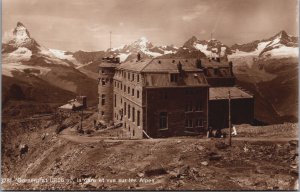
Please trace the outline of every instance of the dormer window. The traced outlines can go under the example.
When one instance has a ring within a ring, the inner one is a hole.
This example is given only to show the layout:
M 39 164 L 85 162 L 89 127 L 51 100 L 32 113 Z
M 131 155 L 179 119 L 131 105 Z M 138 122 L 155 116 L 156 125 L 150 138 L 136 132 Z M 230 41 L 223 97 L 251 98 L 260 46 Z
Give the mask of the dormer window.
M 178 80 L 178 74 L 174 73 L 175 74 L 170 74 L 170 80 L 171 82 L 175 82 L 175 84 Z

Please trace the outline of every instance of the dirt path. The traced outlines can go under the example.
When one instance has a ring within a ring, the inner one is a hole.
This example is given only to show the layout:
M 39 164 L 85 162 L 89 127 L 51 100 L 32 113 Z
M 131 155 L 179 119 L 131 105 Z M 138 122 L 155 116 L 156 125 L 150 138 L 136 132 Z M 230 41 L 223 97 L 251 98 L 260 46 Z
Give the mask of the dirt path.
M 100 141 L 111 142 L 116 142 L 120 141 L 129 142 L 134 142 L 138 140 L 121 140 L 114 137 L 91 136 L 79 135 L 75 132 L 75 130 L 69 128 L 64 130 L 59 134 L 59 137 L 76 143 L 95 143 Z M 298 140 L 298 138 L 279 138 L 259 137 L 232 137 L 232 142 L 237 141 L 251 141 L 256 142 L 254 141 L 274 142 L 287 142 L 293 140 Z M 206 142 L 211 140 L 214 138 L 196 138 L 190 137 L 186 138 L 176 137 L 169 137 L 171 138 L 144 139 L 141 141 L 150 142 L 154 142 L 175 140 L 179 141 L 183 139 L 186 140 L 190 139 L 191 140 L 198 140 L 202 142 Z M 220 139 L 220 141 L 228 142 L 228 138 L 224 139 Z

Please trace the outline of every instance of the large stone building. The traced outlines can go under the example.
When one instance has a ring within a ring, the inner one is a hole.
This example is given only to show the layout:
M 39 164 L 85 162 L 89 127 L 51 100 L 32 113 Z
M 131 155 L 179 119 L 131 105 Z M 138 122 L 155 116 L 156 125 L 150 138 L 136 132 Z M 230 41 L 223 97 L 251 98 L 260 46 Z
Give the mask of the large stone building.
M 219 62 L 215 60 L 183 59 L 141 59 L 139 55 L 137 58 L 120 64 L 118 59 L 112 58 L 107 58 L 102 61 L 99 71 L 99 120 L 103 123 L 107 124 L 116 123 L 122 123 L 123 129 L 125 133 L 124 137 L 135 139 L 143 138 L 143 134 L 152 137 L 163 137 L 185 135 L 191 135 L 205 133 L 209 125 L 215 128 L 224 128 L 223 124 L 214 124 L 209 122 L 210 119 L 219 121 L 219 116 L 214 119 L 210 118 L 210 103 L 218 108 L 218 103 L 214 104 L 215 98 L 224 97 L 224 89 L 234 89 L 236 94 L 245 93 L 241 89 L 234 87 L 235 79 L 232 70 L 232 65 Z M 209 97 L 213 89 L 214 97 Z

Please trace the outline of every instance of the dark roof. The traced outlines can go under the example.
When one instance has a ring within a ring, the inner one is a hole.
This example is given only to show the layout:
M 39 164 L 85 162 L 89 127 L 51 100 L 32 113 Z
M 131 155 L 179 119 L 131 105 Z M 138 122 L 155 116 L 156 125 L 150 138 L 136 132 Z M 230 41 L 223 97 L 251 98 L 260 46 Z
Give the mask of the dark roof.
M 185 71 L 201 71 L 203 70 L 197 68 L 196 65 L 196 59 L 162 59 L 156 58 L 154 59 L 143 59 L 139 61 L 135 60 L 131 60 L 123 63 L 119 66 L 118 65 L 118 69 L 122 69 L 134 71 L 143 72 L 178 72 L 178 69 L 177 64 L 180 62 L 182 65 L 182 69 Z
M 231 67 L 229 65 L 229 62 L 223 61 L 218 62 L 218 61 L 206 59 L 201 59 L 201 63 L 204 68 L 210 68 L 208 67 L 213 68 L 227 67 Z
M 148 65 L 153 59 L 142 59 L 139 61 L 135 60 L 131 60 L 120 64 L 117 68 L 119 69 L 123 69 L 133 71 L 142 71 L 144 67 Z
M 254 98 L 253 97 L 252 95 L 237 87 L 212 87 L 210 88 L 209 89 L 209 99 L 212 100 L 219 100 L 228 99 L 228 91 L 230 91 L 231 100 L 232 99 L 250 98 Z
M 153 59 L 149 64 L 145 66 L 145 68 L 141 71 L 146 72 L 162 72 L 160 71 L 169 72 L 178 72 L 178 69 L 177 64 L 179 64 L 179 61 L 182 65 L 182 69 L 185 71 L 202 71 L 202 70 L 197 68 L 196 65 L 196 59 Z
M 166 73 L 165 74 L 151 73 L 147 73 L 144 75 L 145 79 L 145 86 L 148 88 L 153 88 L 172 87 L 196 87 L 203 86 L 207 87 L 209 86 L 203 73 L 199 72 L 189 72 L 184 74 L 182 78 L 181 78 L 179 73 L 177 82 L 171 82 L 170 79 L 170 74 Z
M 183 70 L 188 71 L 201 71 L 201 69 L 197 68 L 196 61 L 197 63 L 197 59 L 193 58 L 194 59 L 190 59 L 160 58 L 156 58 L 152 59 L 140 59 L 142 60 L 138 61 L 135 59 L 130 60 L 123 63 L 118 66 L 118 69 L 122 69 L 127 70 L 141 72 L 174 72 L 178 71 L 177 64 L 180 62 L 182 65 Z M 201 58 L 201 63 L 202 67 L 206 68 L 213 67 L 211 68 L 229 67 L 229 63 L 224 61 L 218 62 L 214 60 L 202 59 Z

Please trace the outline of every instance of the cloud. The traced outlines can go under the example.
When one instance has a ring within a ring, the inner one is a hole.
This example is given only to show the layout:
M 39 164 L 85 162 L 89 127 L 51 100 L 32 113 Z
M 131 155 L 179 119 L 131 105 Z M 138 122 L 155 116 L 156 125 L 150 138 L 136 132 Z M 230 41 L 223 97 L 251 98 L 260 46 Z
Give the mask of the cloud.
M 198 5 L 191 9 L 188 9 L 184 12 L 187 12 L 181 17 L 183 21 L 191 21 L 197 18 L 206 13 L 209 8 L 209 6 L 205 5 Z

